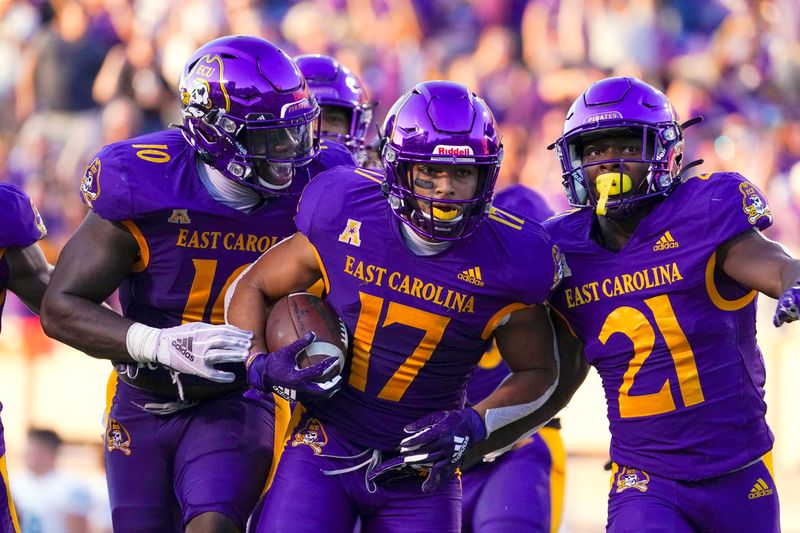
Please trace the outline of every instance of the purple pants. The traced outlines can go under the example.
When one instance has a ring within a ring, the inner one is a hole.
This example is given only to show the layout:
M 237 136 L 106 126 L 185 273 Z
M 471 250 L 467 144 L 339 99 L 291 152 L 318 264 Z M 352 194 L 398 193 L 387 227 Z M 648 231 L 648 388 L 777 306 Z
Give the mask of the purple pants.
M 159 403 L 172 400 L 135 388 L 116 378 L 116 388 L 107 418 L 105 458 L 114 532 L 181 532 L 192 518 L 206 512 L 218 512 L 229 518 L 242 530 L 265 485 L 272 459 L 275 405 L 270 395 L 260 399 L 245 398 L 239 390 L 216 399 L 201 401 L 195 406 L 166 415 L 151 414 L 140 407 L 148 403 Z
M 325 427 L 323 423 L 307 415 L 303 415 L 287 440 L 259 517 L 254 515 L 250 531 L 267 532 L 291 531 L 300 528 L 310 531 L 324 531 L 328 533 L 353 533 L 357 518 L 360 518 L 362 533 L 421 532 L 459 532 L 461 520 L 461 487 L 458 477 L 449 478 L 432 494 L 423 494 L 420 481 L 402 482 L 388 486 L 368 484 L 365 479 L 369 466 L 365 464 L 373 456 L 373 452 L 350 443 Z
M 660 533 L 714 533 L 745 532 L 776 533 L 780 532 L 779 515 L 779 501 L 771 470 L 771 457 L 769 453 L 765 458 L 745 468 L 716 477 L 698 481 L 679 481 L 663 478 L 640 470 L 614 465 L 611 490 L 609 494 L 607 531 L 615 533 Z
M 0 532 L 5 533 L 19 533 L 19 525 L 9 488 L 9 482 L 6 464 L 4 434 L 4 428 L 0 420 L 0 476 L 2 476 L 3 487 L 0 490 Z M 0 411 L 2 411 L 2 404 L 0 404 Z
M 554 428 L 545 427 L 522 445 L 506 453 L 491 463 L 484 463 L 464 472 L 462 476 L 463 494 L 463 531 L 479 533 L 504 533 L 510 531 L 545 533 L 557 531 L 560 523 L 564 489 L 565 455 L 559 431 Z

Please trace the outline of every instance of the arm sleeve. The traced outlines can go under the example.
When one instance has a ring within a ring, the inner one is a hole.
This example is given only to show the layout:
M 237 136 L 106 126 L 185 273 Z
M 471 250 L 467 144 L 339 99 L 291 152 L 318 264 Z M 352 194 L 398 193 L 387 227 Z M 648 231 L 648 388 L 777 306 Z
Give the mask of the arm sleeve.
M 718 174 L 718 180 L 710 196 L 708 210 L 709 226 L 718 245 L 739 234 L 754 228 L 764 230 L 772 225 L 773 220 L 766 197 L 757 187 L 738 174 L 734 173 Z
M 88 166 L 81 181 L 80 194 L 83 201 L 89 207 L 98 215 L 106 220 L 117 221 L 134 219 L 133 198 L 130 180 L 123 160 L 113 146 L 107 146 L 96 155 Z
M 18 186 L 3 183 L 0 187 L 0 216 L 2 220 L 0 224 L 0 247 L 4 248 L 29 246 L 47 235 L 47 230 L 38 211 L 30 199 Z

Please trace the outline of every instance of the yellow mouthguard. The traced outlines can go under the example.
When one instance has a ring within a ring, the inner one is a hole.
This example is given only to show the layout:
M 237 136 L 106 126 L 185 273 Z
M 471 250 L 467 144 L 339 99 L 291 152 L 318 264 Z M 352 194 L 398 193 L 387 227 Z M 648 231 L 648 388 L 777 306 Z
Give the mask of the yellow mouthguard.
M 596 213 L 601 216 L 605 215 L 607 211 L 606 206 L 609 196 L 618 195 L 622 193 L 629 192 L 632 188 L 632 182 L 630 176 L 626 174 L 621 174 L 622 178 L 622 186 L 620 191 L 619 173 L 605 173 L 600 175 L 596 179 L 596 185 L 600 195 L 596 207 Z
M 434 217 L 437 219 L 447 221 L 455 219 L 458 216 L 459 212 L 457 209 L 443 210 L 434 206 L 432 209 Z

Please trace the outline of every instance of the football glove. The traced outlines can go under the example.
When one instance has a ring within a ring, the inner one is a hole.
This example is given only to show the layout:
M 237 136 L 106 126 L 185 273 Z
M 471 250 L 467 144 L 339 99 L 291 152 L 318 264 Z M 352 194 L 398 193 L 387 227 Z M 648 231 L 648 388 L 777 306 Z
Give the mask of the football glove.
M 389 471 L 395 471 L 395 477 L 400 474 L 417 475 L 422 468 L 426 469 L 427 475 L 422 485 L 423 492 L 430 493 L 436 490 L 442 481 L 454 473 L 463 461 L 466 450 L 486 437 L 486 428 L 483 420 L 477 412 L 470 408 L 459 410 L 441 411 L 429 415 L 405 427 L 404 431 L 411 435 L 401 441 L 400 456 L 384 463 L 373 470 L 371 478 L 377 482 L 392 477 Z
M 232 383 L 235 379 L 235 373 L 217 370 L 213 365 L 223 363 L 241 363 L 247 359 L 253 333 L 228 325 L 213 325 L 205 323 L 189 323 L 170 328 L 158 329 L 135 322 L 127 332 L 126 342 L 129 353 L 134 360 L 143 363 L 158 363 L 180 373 L 190 374 L 221 383 Z
M 297 364 L 297 358 L 317 337 L 311 332 L 287 346 L 270 353 L 256 352 L 249 357 L 246 364 L 248 381 L 251 386 L 265 392 L 274 392 L 288 401 L 312 401 L 331 397 L 341 386 L 341 375 L 337 375 L 328 381 L 320 383 L 316 381 L 339 363 L 339 357 L 332 356 L 307 368 L 300 369 Z
M 773 320 L 775 327 L 779 327 L 783 324 L 795 321 L 800 318 L 800 279 L 795 284 L 784 292 L 779 299 L 776 311 Z

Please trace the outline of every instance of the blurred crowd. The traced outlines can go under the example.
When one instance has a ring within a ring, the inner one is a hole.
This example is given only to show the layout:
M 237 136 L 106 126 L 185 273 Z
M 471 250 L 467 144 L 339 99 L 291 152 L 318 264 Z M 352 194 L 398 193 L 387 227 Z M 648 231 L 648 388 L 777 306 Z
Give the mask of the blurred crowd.
M 22 184 L 40 208 L 51 233 L 45 245 L 51 260 L 86 213 L 76 190 L 85 165 L 100 146 L 179 121 L 176 85 L 185 60 L 201 43 L 225 34 L 258 34 L 276 43 L 291 55 L 322 52 L 334 56 L 358 74 L 378 105 L 375 117 L 379 122 L 393 101 L 418 80 L 450 79 L 464 83 L 486 99 L 499 120 L 506 150 L 500 186 L 519 181 L 542 192 L 557 211 L 565 206 L 557 159 L 546 147 L 558 137 L 568 105 L 594 80 L 610 75 L 635 75 L 665 90 L 683 120 L 702 114 L 706 121 L 688 131 L 688 160 L 704 158 L 703 171 L 738 171 L 766 190 L 776 216 L 775 237 L 800 250 L 800 169 L 800 4 L 795 0 L 363 0 L 49 0 L 0 0 L 0 135 L 0 179 Z

